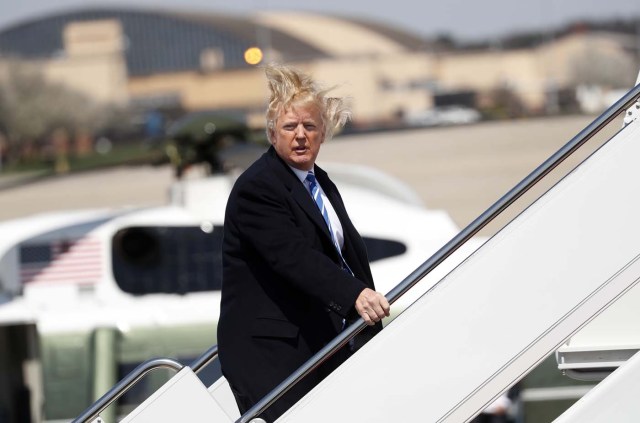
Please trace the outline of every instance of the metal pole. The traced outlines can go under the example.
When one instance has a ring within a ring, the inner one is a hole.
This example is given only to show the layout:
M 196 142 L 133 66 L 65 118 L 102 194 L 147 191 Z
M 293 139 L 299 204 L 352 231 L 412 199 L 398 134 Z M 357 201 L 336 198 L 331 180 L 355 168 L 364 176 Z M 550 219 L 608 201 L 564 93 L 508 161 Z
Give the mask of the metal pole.
M 392 304 L 447 258 L 544 177 L 559 165 L 585 143 L 620 114 L 624 110 L 632 105 L 640 93 L 640 83 L 631 90 L 590 124 L 495 203 L 401 282 L 386 295 L 388 301 Z M 299 368 L 244 414 L 236 423 L 248 423 L 254 418 L 263 412 L 300 380 L 324 362 L 339 349 L 366 327 L 364 320 L 359 318 Z
M 94 361 L 93 376 L 93 395 L 92 399 L 95 401 L 117 383 L 117 372 L 115 352 L 118 338 L 118 333 L 117 329 L 110 327 L 102 327 L 95 330 L 93 336 L 93 355 Z M 114 406 L 103 412 L 102 418 L 106 421 L 115 421 L 116 414 Z

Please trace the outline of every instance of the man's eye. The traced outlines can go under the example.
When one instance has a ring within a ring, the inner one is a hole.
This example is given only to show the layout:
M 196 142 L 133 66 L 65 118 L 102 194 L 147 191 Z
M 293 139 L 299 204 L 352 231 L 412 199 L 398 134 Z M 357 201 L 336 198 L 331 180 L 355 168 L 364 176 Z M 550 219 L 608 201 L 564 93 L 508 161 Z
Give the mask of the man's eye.
M 305 124 L 305 129 L 310 130 L 314 130 L 316 127 L 316 125 L 312 124 Z

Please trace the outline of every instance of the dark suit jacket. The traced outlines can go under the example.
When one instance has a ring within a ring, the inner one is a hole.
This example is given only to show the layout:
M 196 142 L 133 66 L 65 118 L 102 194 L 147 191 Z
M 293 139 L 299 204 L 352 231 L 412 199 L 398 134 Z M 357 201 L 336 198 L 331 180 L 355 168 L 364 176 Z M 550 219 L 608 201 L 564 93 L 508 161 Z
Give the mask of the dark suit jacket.
M 338 334 L 343 329 L 343 319 L 351 320 L 357 317 L 354 306 L 355 300 L 364 288 L 374 288 L 364 243 L 349 218 L 337 188 L 322 169 L 315 167 L 316 177 L 340 219 L 344 234 L 343 256 L 353 272 L 354 277 L 340 269 L 340 259 L 323 218 L 306 188 L 272 147 L 236 180 L 228 201 L 224 229 L 223 254 L 223 284 L 218 336 L 219 353 L 223 373 L 230 383 L 242 412 L 247 410 Z M 341 351 L 279 400 L 262 417 L 271 422 L 290 407 L 333 369 L 349 356 L 350 351 Z M 361 336 L 368 338 L 382 327 L 378 323 Z

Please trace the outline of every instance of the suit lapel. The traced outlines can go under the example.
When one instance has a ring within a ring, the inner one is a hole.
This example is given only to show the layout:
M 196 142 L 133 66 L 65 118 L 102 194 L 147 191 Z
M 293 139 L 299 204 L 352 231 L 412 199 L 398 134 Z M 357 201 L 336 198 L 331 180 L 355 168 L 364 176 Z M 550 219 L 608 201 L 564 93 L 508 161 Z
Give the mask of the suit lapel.
M 331 236 L 326 223 L 316 204 L 310 194 L 305 187 L 305 186 L 298 181 L 297 185 L 294 184 L 291 190 L 291 194 L 294 199 L 317 226 L 321 228 L 324 234 L 331 240 Z

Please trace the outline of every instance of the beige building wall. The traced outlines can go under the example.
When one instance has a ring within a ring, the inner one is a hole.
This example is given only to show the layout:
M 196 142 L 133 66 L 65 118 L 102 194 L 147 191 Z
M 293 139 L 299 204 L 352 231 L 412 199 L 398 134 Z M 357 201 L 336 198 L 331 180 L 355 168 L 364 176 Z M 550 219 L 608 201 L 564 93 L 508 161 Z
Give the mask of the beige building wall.
M 216 109 L 253 108 L 263 107 L 266 101 L 267 87 L 262 71 L 259 67 L 245 70 L 212 72 L 213 73 L 185 72 L 138 77 L 132 77 L 129 81 L 129 92 L 132 98 L 151 98 L 164 95 L 177 97 L 184 108 L 188 110 Z
M 87 96 L 99 102 L 112 104 L 127 105 L 129 98 L 127 86 L 126 67 L 122 58 L 116 57 L 95 56 L 91 57 L 76 58 L 69 60 L 55 60 L 47 62 L 42 68 L 45 77 L 50 81 L 62 84 Z
M 298 63 L 293 65 L 313 75 L 315 79 L 327 86 L 335 87 L 334 94 L 351 98 L 353 111 L 358 120 L 367 121 L 392 118 L 398 111 L 422 110 L 431 106 L 431 97 L 426 91 L 413 88 L 410 84 L 424 82 L 424 76 L 432 64 L 428 56 L 403 54 L 380 58 L 361 58 L 317 61 L 306 63 Z M 132 77 L 129 81 L 129 92 L 132 98 L 152 98 L 156 96 L 176 97 L 187 110 L 244 108 L 254 110 L 262 118 L 262 112 L 266 106 L 268 92 L 263 70 L 258 67 L 245 70 L 208 73 L 188 72 L 142 77 Z
M 42 63 L 41 69 L 46 78 L 53 82 L 59 83 L 82 93 L 99 102 L 124 105 L 128 103 L 127 71 L 124 55 L 124 38 L 120 23 L 115 20 L 104 20 L 69 24 L 64 30 L 64 56 Z
M 514 91 L 530 110 L 541 110 L 545 105 L 547 91 L 568 87 L 572 88 L 589 80 L 595 81 L 599 77 L 604 83 L 607 78 L 624 80 L 633 78 L 635 66 L 629 54 L 625 52 L 620 40 L 606 34 L 571 34 L 533 49 L 483 51 L 468 53 L 456 53 L 440 56 L 434 76 L 440 88 L 447 90 L 470 89 L 483 94 L 497 88 L 508 88 Z
M 345 58 L 333 60 L 316 61 L 310 64 L 309 69 L 316 79 L 330 85 L 337 85 L 336 94 L 350 97 L 352 101 L 352 108 L 355 119 L 362 122 L 392 119 L 400 112 L 405 113 L 412 111 L 428 109 L 432 106 L 432 96 L 426 87 L 433 65 L 432 57 L 422 54 L 401 53 L 379 57 L 349 59 Z
M 536 109 L 544 105 L 546 81 L 536 55 L 529 50 L 503 51 L 493 50 L 495 51 L 454 54 L 440 57 L 434 78 L 438 81 L 439 88 L 445 90 L 471 90 L 481 93 L 486 93 L 498 88 L 508 88 L 515 91 L 527 106 Z

